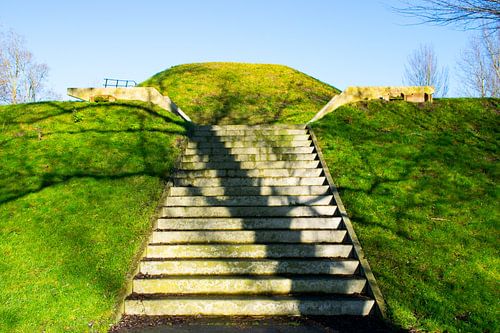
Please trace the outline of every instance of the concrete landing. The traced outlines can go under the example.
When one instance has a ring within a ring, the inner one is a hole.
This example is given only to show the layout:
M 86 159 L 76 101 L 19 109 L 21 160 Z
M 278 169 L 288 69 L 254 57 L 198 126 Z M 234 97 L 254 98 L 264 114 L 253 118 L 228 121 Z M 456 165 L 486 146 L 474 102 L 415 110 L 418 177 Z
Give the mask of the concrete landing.
M 329 317 L 289 317 L 267 318 L 263 317 L 225 318 L 216 318 L 154 317 L 148 318 L 132 316 L 126 316 L 122 322 L 111 330 L 112 333 L 168 333 L 172 332 L 181 333 L 287 333 L 321 333 L 325 332 L 334 333 L 378 333 L 387 332 L 402 333 L 407 331 L 394 327 L 390 326 L 381 320 L 370 317 L 353 317 L 349 316 Z

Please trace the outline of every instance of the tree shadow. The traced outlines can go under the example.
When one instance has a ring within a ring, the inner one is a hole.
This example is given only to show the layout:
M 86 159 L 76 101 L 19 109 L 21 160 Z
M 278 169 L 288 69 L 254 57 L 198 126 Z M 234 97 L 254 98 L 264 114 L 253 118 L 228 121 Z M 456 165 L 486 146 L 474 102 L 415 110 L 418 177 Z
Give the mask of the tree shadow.
M 170 139 L 175 136 L 184 136 L 192 130 L 192 125 L 174 117 L 165 115 L 154 108 L 141 104 L 134 104 L 118 102 L 109 104 L 109 111 L 125 109 L 127 117 L 133 115 L 137 118 L 129 124 L 121 125 L 117 128 L 108 128 L 96 121 L 97 128 L 80 127 L 66 119 L 57 118 L 76 111 L 81 112 L 98 108 L 103 110 L 103 105 L 96 103 L 63 103 L 46 102 L 37 104 L 46 108 L 45 114 L 30 116 L 23 121 L 10 120 L 4 125 L 31 128 L 35 124 L 45 121 L 43 125 L 20 135 L 12 133 L 10 138 L 4 139 L 0 144 L 4 152 L 0 157 L 4 160 L 0 169 L 2 175 L 0 195 L 0 204 L 10 202 L 57 184 L 64 183 L 76 178 L 117 179 L 141 175 L 145 175 L 168 179 L 173 163 L 166 164 L 161 160 L 161 156 L 168 157 L 175 153 L 177 144 Z M 153 125 L 145 124 L 148 117 L 157 118 L 160 122 Z M 130 168 L 130 160 L 141 160 Z M 99 153 L 103 162 L 99 162 Z M 52 170 L 56 165 L 59 170 Z
M 342 218 L 338 209 L 330 210 L 317 209 L 336 205 L 330 190 L 326 189 L 322 195 L 331 197 L 328 202 L 324 202 L 324 198 L 316 197 L 298 202 L 295 194 L 283 192 L 286 184 L 272 184 L 264 177 L 256 175 L 255 171 L 266 162 L 261 162 L 247 152 L 235 153 L 239 149 L 230 138 L 225 139 L 211 127 L 200 128 L 190 140 L 194 144 L 189 153 L 197 159 L 184 160 L 187 164 L 181 165 L 181 172 L 194 172 L 184 168 L 189 164 L 195 169 L 199 169 L 198 177 L 204 174 L 216 177 L 214 181 L 208 181 L 183 177 L 175 179 L 174 186 L 187 188 L 191 196 L 198 198 L 198 202 L 203 202 L 203 206 L 224 208 L 224 215 L 212 215 L 208 212 L 186 216 L 207 223 L 230 217 L 237 220 L 243 231 L 251 231 L 253 236 L 252 244 L 262 246 L 264 253 L 258 254 L 257 258 L 272 261 L 276 264 L 272 273 L 264 273 L 251 269 L 238 273 L 251 280 L 265 279 L 271 277 L 279 277 L 290 280 L 290 287 L 286 293 L 269 291 L 255 294 L 247 293 L 254 297 L 276 297 L 285 296 L 297 302 L 297 310 L 304 316 L 311 314 L 311 308 L 304 301 L 304 297 L 316 297 L 326 302 L 329 298 L 349 299 L 357 295 L 328 289 L 312 291 L 304 286 L 315 278 L 349 278 L 351 275 L 336 275 L 321 267 L 333 257 L 320 255 L 327 245 L 347 245 L 352 244 L 347 236 L 337 240 L 304 241 L 309 230 L 318 231 L 317 227 L 309 227 L 297 228 L 294 219 L 321 218 L 329 219 Z M 228 260 L 227 265 L 239 260 L 247 260 L 252 258 L 239 258 L 236 244 L 241 242 L 237 239 L 213 239 L 209 243 L 223 246 L 230 245 L 226 249 L 217 251 L 217 256 L 210 252 L 199 254 L 199 258 L 215 258 Z M 282 168 L 292 173 L 291 165 L 297 160 L 286 158 L 273 136 L 260 135 L 255 138 L 271 154 L 275 153 L 278 157 L 277 162 L 283 164 Z M 307 184 L 321 188 L 328 184 L 323 174 L 321 173 L 316 176 L 323 181 L 307 183 L 314 177 L 295 176 L 293 185 Z M 299 267 L 306 261 L 317 261 L 316 273 L 307 273 Z M 379 319 L 372 317 L 364 323 L 372 322 L 372 328 L 379 324 L 387 331 L 398 331 L 397 328 L 386 329 L 391 326 L 387 323 L 381 324 Z M 326 327 L 337 327 L 342 320 L 315 318 Z M 308 145 L 304 145 L 315 158 L 311 162 L 316 163 L 312 170 L 322 166 L 314 151 L 314 146 L 310 140 Z M 162 219 L 175 219 L 180 217 L 168 214 L 180 207 L 168 205 Z M 280 137 L 279 143 L 291 150 L 299 146 Z M 339 257 L 338 267 L 343 267 L 343 259 L 354 259 L 352 250 L 343 258 Z M 211 187 L 212 192 L 216 187 L 218 195 L 206 196 L 208 189 L 203 187 Z M 199 234 L 198 240 L 206 236 L 206 230 L 192 230 Z M 270 233 L 281 233 L 282 239 L 270 238 Z M 257 196 L 253 203 L 245 202 L 247 196 Z M 287 201 L 277 204 L 272 200 L 285 197 Z M 232 297 L 213 292 L 214 297 Z M 353 326 L 353 318 L 343 318 Z M 357 275 L 361 274 L 359 267 L 352 274 Z M 366 285 L 358 293 L 366 293 Z M 297 267 L 295 273 L 291 267 L 294 263 Z M 300 254 L 291 254 L 300 248 Z M 304 129 L 305 136 L 309 137 L 309 133 Z M 253 149 L 262 149 L 258 144 Z M 344 230 L 341 222 L 339 231 Z M 216 228 L 210 230 L 224 232 Z M 268 227 L 255 227 L 260 224 Z M 211 278 L 224 278 L 218 275 Z M 258 135 L 256 131 L 249 135 Z M 277 179 L 284 175 L 276 175 Z

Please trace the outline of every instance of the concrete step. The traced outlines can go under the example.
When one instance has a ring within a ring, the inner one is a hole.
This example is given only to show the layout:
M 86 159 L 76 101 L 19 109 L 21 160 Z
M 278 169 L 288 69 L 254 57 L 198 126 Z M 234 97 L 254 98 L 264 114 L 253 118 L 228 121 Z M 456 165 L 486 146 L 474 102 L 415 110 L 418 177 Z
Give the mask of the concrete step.
M 183 170 L 175 172 L 175 178 L 184 178 L 207 177 L 318 177 L 323 173 L 322 169 L 319 168 L 315 169 L 264 169 L 242 170 L 234 170 L 224 169 L 218 170 L 214 169 L 204 170 L 191 170 L 189 171 Z
M 257 169 L 307 169 L 316 168 L 320 167 L 320 163 L 318 159 L 313 161 L 269 161 L 256 162 L 252 161 L 246 162 L 219 162 L 215 161 L 211 162 L 200 162 L 180 163 L 180 170 L 194 170 L 217 169 L 219 170 L 224 169 L 234 169 L 238 170 Z
M 312 229 L 335 229 L 339 228 L 341 221 L 341 217 L 305 217 L 307 218 L 295 217 L 265 218 L 238 218 L 234 217 L 224 218 L 182 218 L 174 217 L 172 218 L 160 218 L 157 222 L 157 229 L 162 230 L 228 230 L 283 229 L 295 230 Z
M 285 186 L 308 185 L 325 185 L 326 181 L 326 177 L 311 177 L 307 178 L 297 177 L 278 177 L 256 178 L 247 177 L 245 178 L 225 178 L 221 177 L 215 178 L 200 178 L 202 177 L 190 179 L 186 178 L 177 179 L 173 182 L 177 186 L 215 187 L 245 186 Z
M 329 193 L 329 185 L 313 186 L 305 186 L 261 186 L 225 187 L 179 187 L 175 186 L 170 188 L 169 196 L 221 196 L 225 195 L 230 196 L 236 196 L 241 195 L 241 196 L 264 195 L 324 195 Z
M 156 278 L 133 279 L 133 292 L 140 294 L 203 294 L 208 295 L 213 294 L 224 295 L 267 295 L 308 293 L 321 294 L 348 294 L 361 293 L 365 287 L 367 281 L 363 278 L 355 277 L 338 277 L 315 275 L 310 276 L 297 275 L 293 276 L 213 276 L 172 276 Z
M 307 134 L 308 130 L 304 128 L 305 129 L 288 129 L 284 128 L 280 129 L 265 128 L 263 129 L 223 129 L 211 130 L 207 129 L 201 130 L 195 130 L 193 134 L 196 136 L 235 136 L 258 135 L 303 135 Z
M 146 252 L 146 258 L 163 258 L 167 259 L 176 258 L 250 258 L 256 259 L 263 258 L 348 258 L 351 256 L 353 247 L 351 244 L 254 244 L 210 244 L 208 245 L 148 245 Z
M 284 141 L 305 141 L 310 139 L 310 135 L 306 134 L 282 135 L 274 135 L 268 134 L 264 135 L 260 135 L 256 133 L 244 135 L 214 135 L 200 136 L 196 135 L 191 137 L 189 141 L 198 143 L 207 142 L 219 143 L 224 142 L 231 142 L 250 141 L 254 142 L 259 141 L 267 142 Z
M 365 316 L 369 314 L 375 302 L 367 297 L 326 296 L 320 297 L 314 296 L 236 296 L 232 297 L 226 295 L 222 296 L 173 296 L 145 299 L 127 299 L 125 303 L 125 315 L 162 315 L 193 316 L 200 315 L 213 316 L 244 315 L 261 316 L 284 315 L 323 315 L 327 316 L 336 315 L 358 315 Z
M 337 207 L 332 205 L 326 206 L 276 206 L 272 207 L 256 206 L 246 207 L 248 206 L 220 207 L 163 207 L 161 210 L 161 217 L 298 217 L 321 216 L 334 216 Z
M 209 197 L 197 196 L 171 196 L 166 199 L 165 206 L 175 206 L 192 207 L 209 206 L 285 206 L 308 205 L 313 206 L 324 205 L 328 205 L 332 202 L 333 196 L 331 195 L 326 195 L 322 196 L 213 196 Z
M 270 130 L 293 129 L 305 129 L 307 125 L 299 124 L 273 124 L 271 125 L 265 124 L 261 125 L 205 125 L 197 126 L 195 129 L 196 132 L 203 131 L 208 131 L 229 130 Z
M 291 140 L 281 141 L 271 141 L 259 140 L 257 141 L 238 141 L 234 142 L 230 141 L 226 142 L 188 142 L 187 148 L 228 148 L 251 147 L 253 148 L 258 147 L 308 147 L 312 146 L 312 140 L 297 140 L 289 141 Z
M 343 242 L 346 236 L 346 230 L 299 230 L 295 231 L 291 230 L 242 230 L 234 231 L 223 230 L 203 231 L 197 230 L 195 231 L 154 231 L 151 240 L 152 244 L 162 244 L 211 243 L 253 244 L 272 243 L 339 243 Z
M 266 259 L 188 259 L 180 260 L 176 259 L 174 260 L 165 260 L 141 261 L 140 266 L 140 273 L 151 276 L 156 275 L 231 275 L 246 274 L 263 275 L 286 274 L 319 274 L 342 275 L 355 275 L 359 266 L 359 261 L 351 259 L 338 260 L 320 259 L 311 259 L 307 260 L 297 259 L 284 259 L 280 260 Z
M 267 147 L 255 148 L 251 147 L 233 148 L 207 148 L 203 149 L 187 148 L 184 152 L 184 156 L 197 155 L 201 154 L 203 155 L 207 154 L 214 155 L 225 155 L 229 154 L 233 155 L 238 154 L 305 154 L 314 152 L 314 146 L 308 147 Z
M 193 155 L 183 156 L 181 160 L 183 162 L 208 162 L 212 161 L 217 162 L 230 162 L 235 161 L 239 162 L 248 161 L 306 161 L 315 160 L 318 156 L 314 153 L 310 153 L 306 154 L 248 154 L 226 155 Z

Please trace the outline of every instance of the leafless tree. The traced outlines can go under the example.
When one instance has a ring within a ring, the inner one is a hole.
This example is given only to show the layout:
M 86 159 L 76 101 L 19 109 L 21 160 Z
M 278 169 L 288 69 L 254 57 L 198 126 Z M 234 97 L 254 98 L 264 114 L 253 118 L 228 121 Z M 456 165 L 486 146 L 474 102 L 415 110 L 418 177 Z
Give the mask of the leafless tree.
M 495 34 L 490 34 L 486 31 L 470 39 L 468 47 L 462 53 L 458 65 L 460 79 L 463 84 L 462 88 L 464 93 L 471 96 L 490 97 L 500 97 L 500 31 Z
M 25 102 L 33 102 L 39 99 L 44 90 L 48 72 L 48 66 L 45 64 L 40 64 L 36 62 L 31 52 L 26 49 L 24 39 L 13 31 L 0 34 L 0 101 L 6 103 L 11 103 L 13 104 Z
M 440 68 L 438 65 L 437 58 L 434 49 L 431 45 L 426 45 L 422 44 L 409 55 L 407 64 L 405 67 L 403 78 L 403 83 L 408 85 L 423 86 L 434 86 L 436 96 L 446 96 L 448 89 L 449 74 L 447 68 Z
M 459 26 L 464 29 L 485 29 L 493 32 L 499 29 L 500 25 L 500 0 L 413 0 L 415 1 L 404 0 L 401 8 L 394 8 L 398 12 L 410 16 L 416 17 L 420 19 L 425 23 L 432 23 L 440 25 L 454 25 Z

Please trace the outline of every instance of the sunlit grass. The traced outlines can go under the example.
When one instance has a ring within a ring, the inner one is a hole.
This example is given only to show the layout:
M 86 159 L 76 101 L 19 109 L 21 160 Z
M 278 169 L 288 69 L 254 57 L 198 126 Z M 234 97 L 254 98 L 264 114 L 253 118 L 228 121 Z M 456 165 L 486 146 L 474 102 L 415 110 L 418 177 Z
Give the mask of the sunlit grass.
M 0 332 L 63 332 L 106 331 L 112 322 L 120 291 L 124 288 L 128 271 L 143 239 L 148 234 L 153 213 L 164 184 L 179 153 L 179 144 L 186 131 L 186 125 L 181 119 L 162 110 L 140 103 L 111 103 L 97 104 L 64 102 L 66 103 L 42 103 L 0 107 L 0 257 Z
M 483 99 L 443 99 L 431 104 L 422 105 L 399 102 L 374 101 L 340 108 L 313 125 L 333 176 L 388 304 L 390 319 L 397 325 L 439 332 L 495 332 L 500 329 L 498 320 L 500 268 L 499 249 L 500 229 L 499 198 L 499 117 L 500 101 Z
M 236 63 L 202 63 L 176 66 L 157 74 L 140 85 L 155 87 L 164 94 L 169 96 L 178 105 L 198 124 L 223 124 L 306 123 L 335 95 L 339 93 L 337 89 L 300 72 L 285 66 Z

